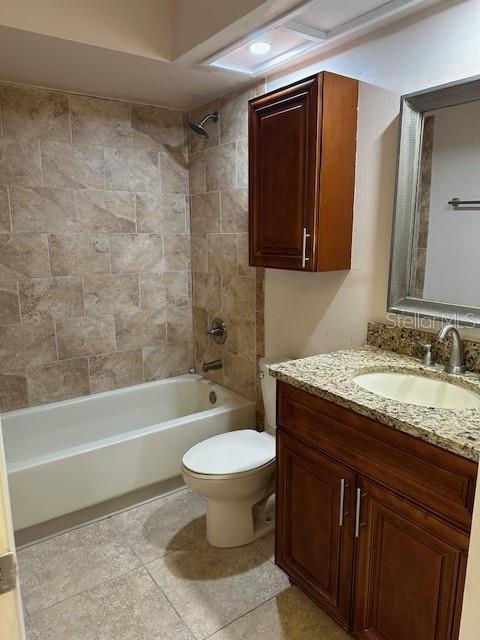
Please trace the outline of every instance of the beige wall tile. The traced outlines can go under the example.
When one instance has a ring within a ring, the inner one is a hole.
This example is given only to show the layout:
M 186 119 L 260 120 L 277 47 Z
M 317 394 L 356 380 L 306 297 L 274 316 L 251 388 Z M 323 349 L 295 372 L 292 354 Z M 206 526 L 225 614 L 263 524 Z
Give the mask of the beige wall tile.
M 50 269 L 47 238 L 45 234 L 0 234 L 0 278 L 29 277 L 46 277 L 50 276 Z
M 120 275 L 88 275 L 84 277 L 83 282 L 85 306 L 85 310 L 87 314 L 108 314 L 118 312 L 130 312 L 139 310 L 139 295 L 138 276 L 135 274 L 124 274 Z
M 173 153 L 160 153 L 161 188 L 163 193 L 182 194 L 187 194 L 189 189 L 188 176 L 188 161 L 186 156 L 180 153 Z
M 261 268 L 256 268 L 256 311 L 259 312 L 264 313 L 264 308 L 265 286 L 265 269 Z
M 193 365 L 193 360 L 189 343 L 170 344 L 162 347 L 147 347 L 143 349 L 144 373 L 144 377 L 146 381 L 161 379 L 187 373 Z
M 78 383 L 76 392 L 63 390 L 54 380 L 70 375 L 68 368 L 52 368 L 52 387 L 37 387 L 33 400 L 27 397 L 25 376 L 17 367 L 41 365 L 61 358 L 60 362 L 97 356 L 96 389 L 119 386 L 143 379 L 138 363 L 143 364 L 140 350 L 147 347 L 164 348 L 167 337 L 167 307 L 180 307 L 170 311 L 169 341 L 174 344 L 191 339 L 191 308 L 189 168 L 186 152 L 185 113 L 160 108 L 26 87 L 4 87 L 0 82 L 0 101 L 3 105 L 0 145 L 0 323 L 0 376 L 16 375 L 14 384 L 9 377 L 8 407 L 46 401 L 91 391 Z M 217 194 L 210 197 L 213 231 L 219 231 L 220 218 Z M 196 179 L 199 190 L 205 191 L 205 170 L 202 151 Z M 137 371 L 130 369 L 125 356 L 114 357 L 116 352 L 137 352 Z M 218 124 L 208 145 L 218 143 Z M 65 382 L 65 389 L 75 389 L 75 380 Z M 42 369 L 30 373 L 39 377 Z M 57 324 L 56 338 L 53 319 Z
M 29 364 L 41 364 L 56 359 L 57 355 L 53 320 L 49 319 L 43 319 L 39 321 L 18 324 L 4 325 L 0 327 L 0 369 L 23 366 Z
M 250 319 L 254 317 L 256 297 L 255 279 L 251 278 L 236 276 L 223 279 L 222 292 L 223 307 L 227 315 L 234 317 Z
M 187 229 L 186 221 L 187 215 L 187 205 L 186 196 L 182 195 L 168 194 L 160 194 L 145 192 L 136 194 L 137 225 L 139 232 L 168 233 L 184 233 Z
M 167 343 L 172 344 L 180 342 L 187 342 L 191 343 L 193 335 L 192 332 L 192 311 L 191 307 L 181 307 L 169 306 L 167 310 Z
M 241 233 L 248 232 L 248 189 L 242 188 L 240 189 L 232 189 L 221 191 L 220 195 L 221 205 L 221 228 L 222 232 L 231 233 Z
M 220 231 L 220 194 L 217 192 L 207 192 L 209 193 L 193 195 L 191 199 L 191 229 L 192 233 L 212 233 Z
M 26 368 L 26 373 L 29 403 L 31 405 L 42 404 L 85 395 L 90 392 L 88 367 L 87 357 L 78 359 L 59 361 L 41 365 L 31 365 Z
M 193 288 L 194 302 L 195 306 L 200 307 L 207 310 L 212 309 L 219 309 L 221 305 L 221 279 L 218 274 L 198 273 L 194 273 L 193 278 Z
M 27 385 L 25 374 L 6 373 L 2 374 L 0 372 L 0 411 L 8 411 L 24 407 L 28 405 Z
M 19 285 L 21 312 L 23 319 L 36 319 L 48 315 L 54 318 L 74 317 L 83 315 L 83 307 L 82 284 L 81 279 L 73 277 L 56 277 L 54 278 L 37 278 L 20 280 Z
M 220 99 L 220 111 L 221 115 L 220 122 L 220 141 L 223 143 L 234 141 L 238 139 L 247 137 L 248 133 L 248 100 L 256 95 L 255 87 L 251 87 L 246 90 L 231 93 Z
M 142 348 L 148 346 L 160 346 L 166 343 L 166 326 L 167 316 L 166 307 L 159 309 L 129 313 L 115 314 L 116 341 L 118 350 L 124 350 Z
M 6 186 L 0 186 L 0 233 L 9 233 L 11 230 L 10 210 L 9 203 L 9 198 Z
M 192 268 L 194 272 L 207 272 L 207 234 L 193 233 L 195 234 L 191 234 L 191 252 Z
M 9 188 L 13 232 L 68 232 L 81 230 L 80 222 L 77 216 L 73 191 L 44 188 L 22 188 L 13 187 Z
M 30 138 L 63 141 L 70 141 L 70 134 L 68 100 L 67 96 L 63 93 L 34 88 L 29 88 L 16 85 L 0 85 L 0 98 L 2 105 L 3 129 L 3 135 L 20 139 L 26 139 Z
M 119 235 L 111 235 L 110 240 L 112 267 L 112 273 L 162 273 L 164 269 L 164 260 L 162 236 L 155 234 L 123 234 Z
M 160 190 L 160 176 L 157 152 L 137 149 L 105 147 L 105 170 L 106 188 L 117 190 L 150 191 L 156 191 Z
M 62 143 L 58 142 L 41 142 L 41 149 L 44 186 L 55 188 L 75 188 L 80 189 L 84 188 L 99 189 L 104 188 L 104 168 L 103 147 L 96 145 Z
M 102 355 L 93 356 L 89 358 L 90 368 L 90 382 L 91 392 L 95 393 L 137 384 L 143 381 L 143 373 L 142 354 L 141 350 L 134 350 Z
M 202 193 L 206 191 L 206 178 L 205 159 L 205 155 L 202 151 L 194 154 L 190 155 L 189 162 L 189 172 L 190 192 L 191 194 Z
M 79 224 L 81 230 L 87 231 L 110 232 L 134 232 L 136 228 L 135 194 L 129 191 L 80 190 L 75 193 Z
M 255 277 L 255 268 L 250 266 L 249 265 L 249 237 L 248 233 L 236 234 L 237 256 L 237 263 L 238 275 L 243 276 Z
M 49 234 L 48 239 L 52 275 L 56 276 L 71 275 L 82 275 L 90 273 L 110 273 L 110 249 L 108 236 L 101 234 L 78 234 Z
M 108 353 L 116 350 L 115 323 L 113 315 L 107 315 L 103 316 L 90 316 L 78 318 L 72 318 L 56 321 L 56 331 L 59 360 L 102 353 Z
M 166 305 L 185 306 L 189 306 L 188 276 L 187 272 L 168 272 L 157 276 L 154 276 L 146 274 L 140 275 L 140 288 L 142 309 L 153 310 L 161 308 Z
M 191 266 L 190 253 L 191 255 L 190 234 L 171 234 L 163 236 L 165 256 L 165 271 L 175 271 L 190 270 Z
M 16 279 L 6 279 L 0 276 L 0 324 L 14 323 L 20 321 L 20 314 L 18 288 L 18 284 Z
M 185 144 L 185 132 L 183 122 L 183 112 L 156 107 L 140 105 L 132 105 L 132 114 L 133 142 L 135 147 L 150 149 L 155 149 L 161 151 L 166 150 L 176 152 L 183 152 Z
M 237 270 L 236 247 L 236 238 L 235 234 L 207 234 L 208 273 L 213 274 L 218 274 L 224 277 L 228 276 L 235 275 Z
M 255 388 L 256 364 L 236 355 L 225 353 L 224 358 L 224 382 L 226 386 L 243 396 L 251 400 L 255 400 Z
M 214 122 L 211 120 L 206 124 L 206 128 L 209 134 L 209 139 L 203 138 L 195 134 L 188 128 L 189 144 L 189 149 L 190 153 L 193 153 L 204 150 L 219 144 L 220 121 Z M 215 100 L 195 108 L 188 115 L 187 121 L 196 122 L 200 120 L 206 115 L 219 110 L 219 100 Z
M 74 143 L 85 143 L 102 144 L 116 146 L 132 145 L 130 117 L 130 107 L 129 103 L 77 95 L 69 95 L 71 113 L 72 129 L 72 139 Z
M 236 142 L 235 145 L 236 178 L 236 187 L 244 187 L 248 186 L 248 140 L 244 139 Z
M 20 141 L 16 139 L 0 137 L 0 183 L 5 185 L 38 186 L 42 186 L 42 173 L 40 157 L 40 150 L 38 141 Z
M 228 316 L 226 318 L 228 338 L 225 344 L 225 350 L 233 354 L 238 355 L 251 362 L 256 362 L 256 328 L 255 317 L 251 320 L 237 318 Z
M 212 191 L 231 188 L 235 186 L 235 143 L 228 143 L 210 149 L 205 152 L 206 173 L 206 187 L 207 191 Z

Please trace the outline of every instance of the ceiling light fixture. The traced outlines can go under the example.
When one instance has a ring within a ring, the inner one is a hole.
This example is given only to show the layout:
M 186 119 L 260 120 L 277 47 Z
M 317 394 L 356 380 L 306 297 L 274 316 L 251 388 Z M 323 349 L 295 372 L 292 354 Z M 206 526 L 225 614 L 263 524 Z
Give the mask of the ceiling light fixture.
M 258 55 L 263 55 L 269 53 L 273 47 L 270 43 L 263 41 L 258 41 L 250 44 L 248 48 L 251 53 Z

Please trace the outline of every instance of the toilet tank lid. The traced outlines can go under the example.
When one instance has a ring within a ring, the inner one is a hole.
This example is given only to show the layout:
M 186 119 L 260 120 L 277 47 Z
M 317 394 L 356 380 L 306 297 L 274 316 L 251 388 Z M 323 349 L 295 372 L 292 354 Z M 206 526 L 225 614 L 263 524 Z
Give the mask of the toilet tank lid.
M 245 429 L 221 434 L 208 439 L 192 447 L 183 457 L 182 462 L 185 467 L 195 473 L 223 475 L 232 474 L 255 469 L 275 459 L 275 439 L 268 434 L 249 429 Z

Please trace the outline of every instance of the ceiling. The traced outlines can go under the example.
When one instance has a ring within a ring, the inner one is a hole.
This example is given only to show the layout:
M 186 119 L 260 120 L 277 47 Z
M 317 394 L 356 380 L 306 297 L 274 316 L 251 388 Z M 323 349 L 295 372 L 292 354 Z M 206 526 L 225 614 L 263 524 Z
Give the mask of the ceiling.
M 229 55 L 254 37 L 276 29 L 315 36 L 315 48 L 328 48 L 440 0 L 297 0 L 152 0 L 42 0 L 40 12 L 38 0 L 0 0 L 0 79 L 4 80 L 185 109 L 198 105 L 250 82 L 249 75 L 212 67 L 207 64 L 222 55 Z M 291 59 L 283 62 L 283 66 L 294 63 Z

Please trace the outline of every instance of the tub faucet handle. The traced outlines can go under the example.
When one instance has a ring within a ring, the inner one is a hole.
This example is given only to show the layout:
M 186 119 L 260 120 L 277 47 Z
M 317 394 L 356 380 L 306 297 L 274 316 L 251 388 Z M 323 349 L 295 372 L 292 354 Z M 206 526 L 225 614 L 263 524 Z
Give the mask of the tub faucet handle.
M 206 335 L 211 335 L 217 344 L 224 344 L 226 340 L 227 336 L 226 325 L 224 321 L 220 318 L 215 318 L 212 322 L 210 329 L 206 331 Z

